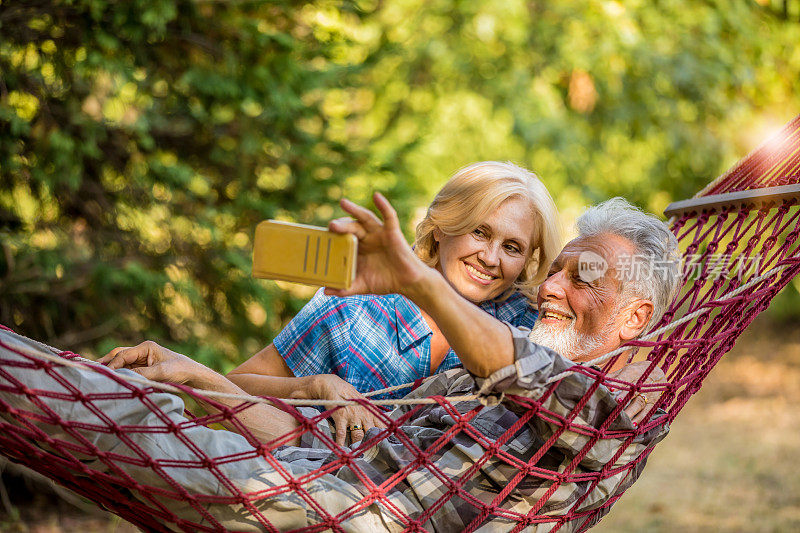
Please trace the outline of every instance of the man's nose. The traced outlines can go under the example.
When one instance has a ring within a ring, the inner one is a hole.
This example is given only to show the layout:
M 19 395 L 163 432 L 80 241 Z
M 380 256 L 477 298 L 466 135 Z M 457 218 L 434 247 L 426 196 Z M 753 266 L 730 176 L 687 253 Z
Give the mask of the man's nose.
M 546 278 L 539 288 L 539 296 L 543 299 L 562 299 L 566 297 L 565 288 L 566 278 L 563 272 L 558 272 Z

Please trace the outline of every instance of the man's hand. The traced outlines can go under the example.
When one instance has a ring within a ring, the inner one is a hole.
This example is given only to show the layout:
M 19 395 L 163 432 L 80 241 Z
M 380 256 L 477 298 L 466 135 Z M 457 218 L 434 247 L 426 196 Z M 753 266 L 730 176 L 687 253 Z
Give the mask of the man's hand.
M 386 198 L 376 192 L 373 196 L 373 201 L 381 213 L 383 221 L 367 209 L 345 199 L 340 202 L 341 206 L 353 219 L 335 219 L 329 225 L 329 230 L 338 233 L 351 233 L 359 239 L 356 278 L 350 290 L 326 288 L 325 293 L 329 295 L 344 296 L 355 294 L 383 294 L 398 293 L 407 295 L 430 269 L 417 257 L 407 243 L 400 229 L 397 214 Z
M 652 409 L 662 394 L 660 391 L 648 391 L 635 394 L 624 410 L 634 424 L 638 424 Z M 636 383 L 647 370 L 651 363 L 648 361 L 638 361 L 625 366 L 619 370 L 608 374 L 609 377 L 630 383 Z M 664 383 L 666 380 L 665 373 L 659 368 L 655 366 L 643 383 L 644 384 Z M 627 391 L 621 391 L 616 394 L 622 398 L 628 394 Z
M 167 349 L 150 340 L 133 347 L 117 347 L 97 361 L 113 369 L 127 368 L 152 381 L 184 384 L 195 388 L 238 395 L 246 395 L 245 391 L 226 378 L 191 358 Z M 284 436 L 299 426 L 293 416 L 270 405 L 260 404 L 250 404 L 245 409 L 238 411 L 235 417 L 237 422 L 226 416 L 218 421 L 231 431 L 240 432 L 249 439 L 253 436 L 263 443 Z M 219 398 L 212 403 L 204 400 L 202 396 L 197 399 L 203 407 L 211 414 L 219 413 L 219 404 L 239 408 L 244 400 L 229 398 Z M 299 446 L 299 436 L 286 444 Z M 242 425 L 247 428 L 249 432 L 242 432 Z
M 207 368 L 186 356 L 167 349 L 152 341 L 146 341 L 134 347 L 116 347 L 97 361 L 112 369 L 127 368 L 150 380 L 161 382 L 166 382 L 198 386 L 193 383 Z

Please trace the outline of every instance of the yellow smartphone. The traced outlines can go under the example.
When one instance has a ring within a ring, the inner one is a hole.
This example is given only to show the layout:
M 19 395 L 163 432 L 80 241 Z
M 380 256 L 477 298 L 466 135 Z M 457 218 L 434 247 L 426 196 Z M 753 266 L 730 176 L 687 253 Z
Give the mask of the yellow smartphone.
M 341 289 L 349 289 L 355 277 L 356 270 L 357 238 L 351 234 L 335 234 L 321 227 L 270 220 L 258 224 L 255 231 L 253 257 L 253 275 L 258 278 L 273 279 Z

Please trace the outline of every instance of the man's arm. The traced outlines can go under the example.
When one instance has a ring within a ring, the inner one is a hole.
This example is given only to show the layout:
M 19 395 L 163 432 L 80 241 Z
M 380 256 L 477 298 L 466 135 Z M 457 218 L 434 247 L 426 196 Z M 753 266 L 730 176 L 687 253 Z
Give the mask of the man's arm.
M 177 383 L 208 391 L 247 395 L 244 390 L 220 374 L 186 356 L 167 349 L 151 341 L 146 341 L 134 347 L 118 347 L 97 361 L 113 369 L 128 368 L 148 379 L 161 382 Z M 273 406 L 264 404 L 255 404 L 237 413 L 236 419 L 242 424 L 260 441 L 266 442 L 287 434 L 298 426 L 297 421 L 289 414 Z M 220 398 L 215 400 L 220 404 L 230 407 L 241 406 L 242 400 Z M 226 420 L 222 422 L 228 429 L 239 432 L 240 428 L 230 421 Z M 219 412 L 214 405 L 203 402 L 204 409 L 212 413 Z M 299 437 L 285 444 L 298 445 Z
M 506 325 L 464 298 L 454 289 L 438 271 L 424 265 L 426 270 L 418 282 L 407 287 L 404 294 L 430 315 L 462 362 L 465 368 L 478 377 L 487 377 L 497 370 L 512 363 L 514 359 L 510 331 Z
M 636 431 L 637 427 L 634 422 L 647 414 L 648 409 L 635 398 L 621 409 L 616 395 L 605 385 L 595 387 L 598 378 L 575 371 L 560 379 L 558 385 L 542 402 L 543 411 L 556 416 L 540 416 L 532 419 L 538 434 L 546 440 L 556 433 L 560 434 L 553 445 L 576 457 L 593 436 L 584 431 L 575 431 L 582 426 L 598 428 L 613 416 L 613 420 L 606 431 L 628 433 Z M 500 394 L 539 398 L 551 386 L 549 379 L 572 368 L 575 364 L 552 350 L 528 341 L 526 329 L 510 328 L 512 334 L 516 363 L 479 382 L 479 391 L 484 394 Z M 582 456 L 581 465 L 596 471 L 614 458 L 626 436 L 614 439 L 602 438 Z M 645 447 L 653 444 L 665 436 L 668 429 L 664 421 L 646 432 L 638 433 L 614 464 L 621 465 L 638 456 Z M 660 381 L 664 374 L 655 368 L 644 382 L 648 387 L 647 395 L 651 406 L 657 401 L 666 385 Z M 649 367 L 649 361 L 627 365 L 625 373 L 614 373 L 618 378 L 629 383 L 637 383 Z M 508 408 L 515 409 L 512 401 Z
M 370 211 L 347 200 L 341 202 L 342 208 L 357 220 L 349 222 L 341 219 L 334 220 L 328 227 L 336 233 L 352 233 L 359 238 L 357 277 L 350 290 L 326 289 L 326 294 L 341 296 L 370 293 L 378 294 L 399 293 L 409 298 L 431 316 L 468 371 L 479 377 L 486 377 L 496 370 L 513 363 L 513 349 L 510 332 L 504 324 L 459 295 L 438 271 L 425 265 L 413 252 L 406 242 L 400 230 L 396 212 L 382 195 L 375 193 L 373 200 L 383 216 L 383 222 Z

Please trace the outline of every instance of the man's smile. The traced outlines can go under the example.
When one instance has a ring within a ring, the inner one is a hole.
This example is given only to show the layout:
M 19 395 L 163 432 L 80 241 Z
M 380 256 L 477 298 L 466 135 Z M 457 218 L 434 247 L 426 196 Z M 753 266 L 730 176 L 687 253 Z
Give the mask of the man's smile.
M 546 324 L 563 323 L 574 319 L 573 315 L 566 309 L 561 309 L 554 305 L 550 304 L 543 304 L 539 309 L 541 321 Z

